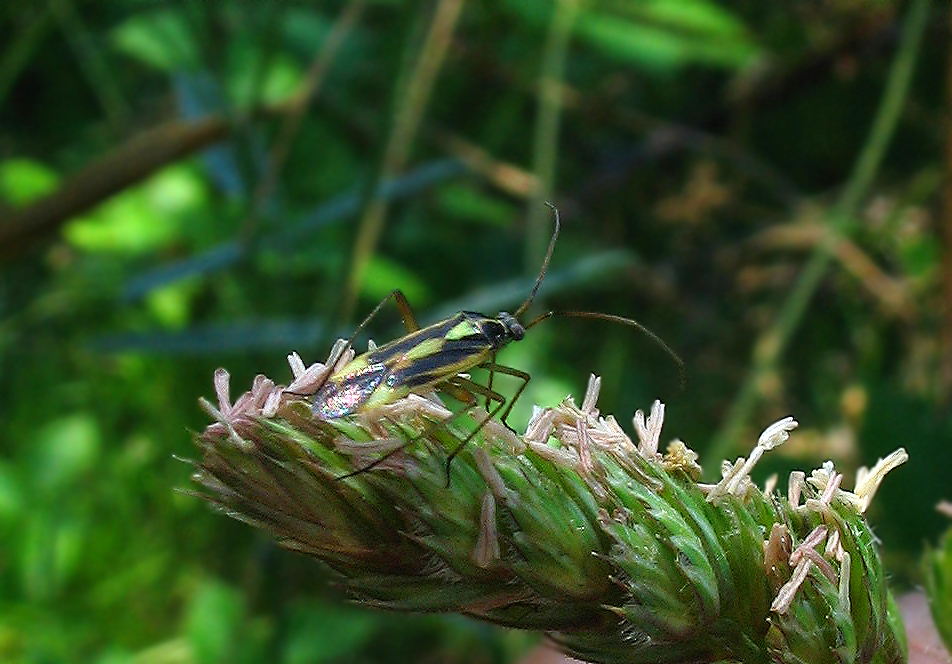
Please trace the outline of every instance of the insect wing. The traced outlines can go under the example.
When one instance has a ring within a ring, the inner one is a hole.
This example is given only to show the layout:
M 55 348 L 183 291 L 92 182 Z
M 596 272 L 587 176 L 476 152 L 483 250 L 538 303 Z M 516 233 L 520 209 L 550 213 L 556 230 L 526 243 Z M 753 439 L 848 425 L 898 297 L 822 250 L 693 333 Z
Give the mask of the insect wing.
M 423 391 L 487 361 L 498 345 L 487 333 L 483 326 L 498 322 L 471 311 L 462 313 L 414 332 L 368 352 L 352 361 L 350 365 L 330 377 L 325 385 L 314 395 L 312 409 L 315 416 L 324 419 L 333 419 L 354 413 L 362 408 L 371 408 L 390 403 L 414 390 Z
M 368 362 L 386 364 L 390 372 L 386 379 L 386 387 L 393 389 L 422 389 L 432 386 L 470 369 L 487 360 L 494 347 L 479 324 L 487 319 L 482 315 L 469 312 L 461 312 L 455 316 L 415 332 L 368 353 Z
M 481 339 L 462 339 L 460 340 L 443 340 L 438 349 L 429 354 L 414 358 L 412 361 L 395 365 L 387 378 L 388 387 L 404 386 L 411 389 L 420 389 L 434 385 L 475 367 L 487 359 L 492 347 Z
M 342 417 L 352 413 L 364 404 L 367 400 L 381 384 L 388 373 L 388 367 L 382 363 L 374 363 L 347 374 L 332 377 L 314 396 L 312 410 L 314 415 L 321 419 L 327 420 Z

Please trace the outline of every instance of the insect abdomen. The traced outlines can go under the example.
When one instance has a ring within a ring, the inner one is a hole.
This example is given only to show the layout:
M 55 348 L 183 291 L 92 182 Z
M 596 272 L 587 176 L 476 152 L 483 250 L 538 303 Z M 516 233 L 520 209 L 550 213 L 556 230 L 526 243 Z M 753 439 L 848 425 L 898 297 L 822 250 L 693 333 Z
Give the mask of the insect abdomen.
M 314 394 L 312 404 L 312 413 L 323 420 L 339 418 L 352 413 L 364 404 L 372 393 L 378 389 L 387 373 L 387 367 L 382 364 L 372 364 L 335 380 L 333 375 L 325 385 Z
M 487 344 L 472 340 L 446 340 L 438 351 L 425 357 L 418 358 L 404 365 L 395 365 L 387 379 L 387 385 L 391 387 L 405 385 L 412 389 L 419 389 L 451 378 L 457 374 L 469 370 L 485 361 L 492 347 Z

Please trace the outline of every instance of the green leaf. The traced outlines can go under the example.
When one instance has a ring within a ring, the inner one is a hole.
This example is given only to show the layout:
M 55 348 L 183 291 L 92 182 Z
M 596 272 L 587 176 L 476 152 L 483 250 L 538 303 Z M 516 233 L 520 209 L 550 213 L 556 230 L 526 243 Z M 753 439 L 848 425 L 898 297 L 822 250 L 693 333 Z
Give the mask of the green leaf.
M 282 13 L 280 20 L 282 39 L 285 45 L 293 48 L 303 54 L 313 53 L 316 44 L 323 43 L 333 28 L 333 23 L 326 17 L 312 8 L 305 9 L 288 6 Z
M 546 25 L 551 19 L 553 2 L 546 0 L 503 0 L 502 5 L 505 9 L 515 14 L 527 24 L 537 27 Z
M 742 36 L 745 30 L 743 22 L 736 16 L 717 4 L 703 0 L 655 0 L 648 2 L 642 2 L 632 5 L 634 14 L 639 14 L 647 19 L 667 26 L 673 31 L 693 32 L 711 37 L 718 37 L 722 38 Z
M 368 642 L 374 635 L 379 624 L 373 615 L 368 612 L 349 611 L 338 607 L 323 606 L 316 604 L 301 604 L 291 609 L 288 621 L 288 637 L 284 644 L 284 656 L 281 660 L 287 664 L 303 664 L 346 660 L 348 654 L 352 653 Z
M 439 204 L 447 214 L 455 218 L 462 219 L 499 226 L 507 226 L 517 213 L 513 205 L 498 196 L 494 196 L 471 184 L 459 184 L 442 187 L 439 192 Z
M 12 465 L 0 462 L 0 525 L 8 521 L 12 521 L 20 516 L 26 501 L 16 473 Z
M 396 262 L 375 255 L 369 262 L 366 268 L 362 295 L 372 300 L 381 300 L 395 289 L 400 288 L 413 308 L 426 306 L 430 299 L 429 289 L 424 280 L 414 271 Z
M 28 159 L 11 159 L 0 163 L 0 198 L 14 206 L 25 205 L 50 193 L 55 189 L 59 181 L 59 174 L 40 162 Z
M 167 328 L 176 329 L 182 329 L 190 322 L 192 298 L 198 288 L 198 283 L 194 280 L 188 280 L 158 288 L 149 293 L 146 299 L 147 307 L 158 323 Z
M 67 486 L 85 472 L 93 468 L 99 457 L 101 441 L 101 433 L 98 424 L 91 414 L 83 413 L 60 418 L 46 424 L 39 430 L 31 450 L 31 471 L 30 476 L 36 486 L 46 491 L 57 489 Z
M 675 3 L 670 0 L 659 0 L 654 2 L 640 3 L 630 17 L 592 10 L 581 14 L 576 25 L 576 32 L 580 38 L 609 56 L 638 66 L 661 71 L 673 70 L 692 64 L 729 68 L 738 68 L 748 65 L 758 54 L 758 48 L 746 35 L 742 24 L 733 17 L 716 6 L 701 0 L 686 0 L 682 3 Z
M 156 69 L 169 72 L 179 69 L 195 69 L 199 64 L 198 50 L 187 20 L 181 11 L 174 9 L 168 9 L 136 14 L 115 28 L 110 35 L 110 41 L 116 50 L 132 57 Z
M 103 251 L 135 254 L 160 248 L 180 238 L 189 222 L 199 217 L 206 198 L 202 182 L 194 169 L 181 165 L 164 169 L 147 181 L 112 198 L 86 216 L 69 222 L 64 230 L 65 237 L 73 246 L 89 251 Z
M 258 72 L 261 59 L 265 57 L 258 48 L 239 43 L 239 47 L 233 49 L 230 55 L 228 83 L 229 96 L 241 107 L 249 107 L 263 103 L 277 103 L 287 98 L 297 90 L 303 75 L 302 67 L 292 58 L 284 54 L 277 54 L 267 58 L 267 69 L 264 73 L 264 78 L 260 81 Z
M 27 597 L 36 600 L 48 600 L 60 594 L 66 583 L 76 570 L 84 549 L 86 530 L 80 522 L 61 510 L 41 509 L 34 508 L 33 514 L 16 540 L 19 550 L 19 568 L 23 590 Z
M 194 652 L 194 661 L 198 664 L 216 664 L 220 662 L 233 661 L 230 656 L 239 650 L 239 629 L 242 623 L 245 610 L 243 598 L 239 592 L 221 583 L 209 582 L 202 586 L 193 598 L 186 619 L 186 631 Z
M 952 650 L 952 530 L 948 530 L 943 536 L 936 550 L 927 549 L 923 562 L 926 590 L 934 623 L 946 647 Z

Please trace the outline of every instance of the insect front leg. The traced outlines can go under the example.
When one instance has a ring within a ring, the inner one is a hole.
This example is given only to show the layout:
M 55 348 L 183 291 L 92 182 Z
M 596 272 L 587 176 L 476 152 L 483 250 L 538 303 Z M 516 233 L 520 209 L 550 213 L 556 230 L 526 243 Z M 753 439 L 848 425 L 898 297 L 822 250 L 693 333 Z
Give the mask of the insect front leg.
M 508 401 L 508 405 L 503 412 L 500 419 L 504 425 L 512 431 L 515 431 L 507 424 L 507 419 L 514 405 L 524 391 L 531 379 L 531 374 L 505 365 L 501 365 L 494 362 L 488 362 L 479 366 L 490 371 L 490 389 L 491 387 L 491 380 L 494 372 L 498 372 L 503 374 L 512 376 L 523 381 L 513 397 Z
M 506 404 L 506 399 L 500 394 L 485 386 L 479 384 L 469 379 L 458 376 L 447 381 L 446 385 L 463 389 L 471 393 L 485 397 L 487 406 L 487 414 L 478 424 L 448 456 L 446 464 L 446 487 L 450 486 L 450 467 L 452 462 L 463 448 Z M 490 412 L 488 405 L 493 402 L 499 402 Z
M 489 362 L 484 364 L 484 367 L 488 369 L 488 374 L 487 387 L 489 391 L 493 391 L 494 370 L 489 367 L 495 365 L 496 353 L 493 353 L 490 358 Z M 487 397 L 485 404 L 486 411 L 489 411 L 490 407 L 490 399 Z

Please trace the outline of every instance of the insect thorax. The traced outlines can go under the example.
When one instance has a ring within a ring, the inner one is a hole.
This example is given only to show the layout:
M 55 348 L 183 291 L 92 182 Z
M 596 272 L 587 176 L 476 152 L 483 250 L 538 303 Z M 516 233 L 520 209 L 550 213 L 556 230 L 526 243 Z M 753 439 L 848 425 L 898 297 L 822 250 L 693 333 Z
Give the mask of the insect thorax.
M 493 351 L 497 351 L 512 341 L 521 340 L 524 336 L 524 328 L 514 316 L 502 311 L 496 319 L 477 312 L 464 311 L 459 314 L 460 325 L 453 329 L 462 331 L 466 326 L 472 327 L 472 332 L 466 335 L 460 334 L 458 338 L 470 337 L 474 339 L 478 338 L 483 342 Z

